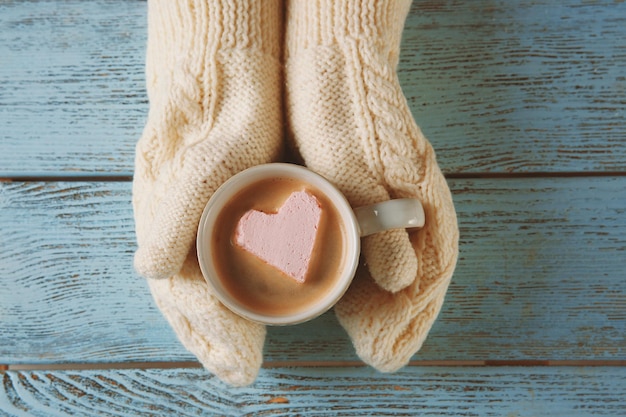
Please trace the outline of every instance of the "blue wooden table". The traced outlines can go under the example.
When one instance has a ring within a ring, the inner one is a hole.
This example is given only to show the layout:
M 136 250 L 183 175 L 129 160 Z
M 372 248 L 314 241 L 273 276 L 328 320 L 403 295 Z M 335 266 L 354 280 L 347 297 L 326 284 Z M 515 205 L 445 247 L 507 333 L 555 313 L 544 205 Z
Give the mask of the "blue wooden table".
M 361 364 L 332 312 L 301 326 L 269 329 L 265 351 L 265 364 L 254 386 L 232 389 L 205 371 L 181 346 L 153 303 L 145 282 L 131 269 L 135 243 L 130 199 L 134 147 L 146 119 L 148 106 L 143 76 L 146 39 L 146 3 L 126 0 L 62 1 L 0 1 L 0 373 L 0 415 L 15 416 L 359 415 L 490 416 L 626 416 L 626 2 L 609 0 L 499 0 L 415 1 L 404 34 L 399 76 L 415 117 L 433 144 L 453 193 L 461 229 L 460 259 L 442 311 L 425 344 L 409 366 L 394 374 L 381 374 Z

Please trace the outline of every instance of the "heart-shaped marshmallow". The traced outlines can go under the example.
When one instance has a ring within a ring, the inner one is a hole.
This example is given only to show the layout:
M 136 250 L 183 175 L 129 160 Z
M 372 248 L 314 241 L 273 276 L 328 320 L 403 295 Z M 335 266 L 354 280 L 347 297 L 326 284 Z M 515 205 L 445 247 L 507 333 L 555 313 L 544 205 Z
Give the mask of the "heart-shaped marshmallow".
M 275 214 L 269 214 L 256 210 L 249 210 L 239 220 L 235 234 L 235 242 L 241 247 L 300 283 L 304 283 L 309 266 L 320 222 L 322 210 L 318 200 L 312 195 L 305 191 L 296 191 L 291 194 Z

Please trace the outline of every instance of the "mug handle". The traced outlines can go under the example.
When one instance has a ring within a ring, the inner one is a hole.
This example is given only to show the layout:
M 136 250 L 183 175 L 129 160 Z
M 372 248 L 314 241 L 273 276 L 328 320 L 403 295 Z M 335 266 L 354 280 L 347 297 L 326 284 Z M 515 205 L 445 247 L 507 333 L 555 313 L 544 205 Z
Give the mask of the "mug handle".
M 360 236 L 363 237 L 390 229 L 405 228 L 418 228 L 423 226 L 425 222 L 425 214 L 420 200 L 409 198 L 403 198 L 401 199 L 394 199 L 371 205 L 355 208 L 354 210 L 360 229 Z

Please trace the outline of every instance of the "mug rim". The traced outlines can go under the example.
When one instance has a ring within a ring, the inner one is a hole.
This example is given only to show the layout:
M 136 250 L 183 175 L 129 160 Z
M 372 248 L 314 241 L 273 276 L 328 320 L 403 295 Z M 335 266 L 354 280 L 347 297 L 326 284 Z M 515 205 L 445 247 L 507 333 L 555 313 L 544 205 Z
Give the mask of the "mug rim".
M 269 163 L 251 167 L 232 176 L 217 189 L 208 201 L 203 211 L 198 227 L 196 242 L 197 257 L 204 280 L 221 303 L 237 315 L 258 323 L 269 325 L 288 325 L 301 323 L 320 316 L 334 306 L 347 290 L 353 279 L 358 265 L 360 253 L 360 231 L 355 213 L 345 197 L 332 183 L 322 176 L 303 166 L 287 163 Z M 346 258 L 339 278 L 331 290 L 310 308 L 290 314 L 272 315 L 255 312 L 239 302 L 219 283 L 220 279 L 214 265 L 211 243 L 212 226 L 225 205 L 235 194 L 252 183 L 274 177 L 284 177 L 293 178 L 313 185 L 333 202 L 342 220 L 346 235 Z

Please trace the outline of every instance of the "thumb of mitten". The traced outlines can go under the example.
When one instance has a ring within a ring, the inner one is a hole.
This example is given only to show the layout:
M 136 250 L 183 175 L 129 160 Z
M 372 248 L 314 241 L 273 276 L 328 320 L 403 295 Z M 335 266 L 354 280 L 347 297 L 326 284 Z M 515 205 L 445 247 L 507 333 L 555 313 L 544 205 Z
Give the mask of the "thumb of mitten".
M 378 233 L 364 238 L 362 244 L 362 250 L 369 272 L 379 286 L 388 291 L 392 292 L 396 292 L 404 288 L 416 280 L 418 265 L 417 258 L 406 231 L 395 229 Z

